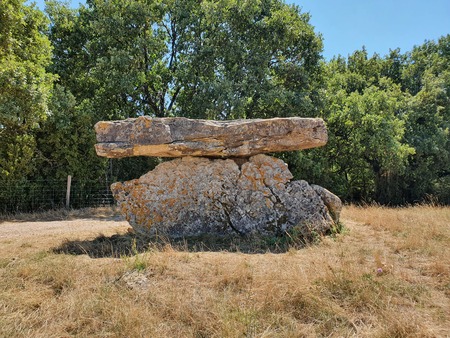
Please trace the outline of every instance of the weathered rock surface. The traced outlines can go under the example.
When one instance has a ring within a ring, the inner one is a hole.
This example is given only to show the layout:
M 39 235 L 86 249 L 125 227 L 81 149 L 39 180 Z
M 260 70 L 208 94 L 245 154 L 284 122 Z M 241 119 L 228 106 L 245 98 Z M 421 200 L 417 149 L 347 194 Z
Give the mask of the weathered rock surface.
M 247 120 L 220 121 L 198 120 L 183 118 L 152 118 L 144 116 L 138 118 L 119 121 L 99 122 L 95 127 L 97 138 L 96 151 L 99 156 L 115 158 L 138 156 L 177 157 L 191 156 L 214 157 L 247 157 L 263 153 L 297 150 L 311 148 L 325 145 L 327 141 L 327 132 L 323 120 L 318 118 L 298 118 L 300 117 Z
M 324 188 L 309 185 L 306 181 L 291 181 L 292 175 L 283 161 L 264 155 L 257 155 L 245 160 L 235 161 L 231 159 L 216 159 L 185 157 L 160 164 L 153 170 L 138 179 L 112 185 L 112 190 L 122 212 L 137 232 L 164 234 L 173 237 L 192 236 L 209 233 L 226 235 L 232 233 L 247 234 L 279 235 L 294 229 L 305 236 L 309 236 L 313 232 L 320 234 L 326 232 L 337 222 L 341 207 L 340 200 Z
M 339 197 L 338 197 L 332 193 L 328 190 L 320 186 L 316 185 L 311 185 L 311 186 L 321 198 L 324 203 L 327 207 L 333 220 L 337 223 L 338 222 L 340 217 L 340 213 L 342 209 L 342 202 Z

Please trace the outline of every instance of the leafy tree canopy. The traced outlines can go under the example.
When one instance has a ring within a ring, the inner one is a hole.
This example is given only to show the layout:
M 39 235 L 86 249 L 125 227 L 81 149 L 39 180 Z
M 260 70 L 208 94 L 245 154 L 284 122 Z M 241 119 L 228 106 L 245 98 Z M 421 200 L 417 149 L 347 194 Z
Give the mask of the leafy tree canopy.
M 20 0 L 2 0 L 0 4 L 0 17 L 1 21 L 0 30 L 0 180 L 19 178 L 31 172 L 34 168 L 30 165 L 35 149 L 35 140 L 32 132 L 48 116 L 47 101 L 54 77 L 45 71 L 50 62 L 51 56 L 51 44 L 44 32 L 47 28 L 48 23 L 43 13 L 33 7 L 27 6 Z
M 300 12 L 299 7 L 289 6 L 278 0 L 255 0 L 241 1 L 231 0 L 209 1 L 170 0 L 108 1 L 92 0 L 76 13 L 55 2 L 48 2 L 48 10 L 52 23 L 50 37 L 55 46 L 54 69 L 61 77 L 61 83 L 65 86 L 74 86 L 74 94 L 93 100 L 99 118 L 121 118 L 138 115 L 165 116 L 184 116 L 221 119 L 301 115 L 313 115 L 318 98 L 314 85 L 320 78 L 319 62 L 322 43 L 309 23 L 309 16 Z

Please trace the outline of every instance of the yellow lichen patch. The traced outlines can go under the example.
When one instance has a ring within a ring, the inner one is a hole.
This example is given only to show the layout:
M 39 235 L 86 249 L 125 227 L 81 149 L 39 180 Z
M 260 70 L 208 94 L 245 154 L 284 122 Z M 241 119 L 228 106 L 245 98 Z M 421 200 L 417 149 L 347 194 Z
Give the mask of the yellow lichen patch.
M 101 121 L 95 124 L 95 129 L 96 133 L 102 133 L 110 127 L 111 123 L 112 122 L 105 121 Z
M 133 148 L 133 156 L 157 156 L 164 157 L 179 157 L 183 156 L 183 152 L 177 149 L 175 149 L 173 145 L 169 144 L 159 144 L 157 145 L 135 145 Z
M 139 117 L 138 120 L 142 121 L 143 119 L 144 123 L 145 128 L 150 129 L 152 124 L 152 119 L 151 119 L 147 117 L 141 116 L 143 117 Z

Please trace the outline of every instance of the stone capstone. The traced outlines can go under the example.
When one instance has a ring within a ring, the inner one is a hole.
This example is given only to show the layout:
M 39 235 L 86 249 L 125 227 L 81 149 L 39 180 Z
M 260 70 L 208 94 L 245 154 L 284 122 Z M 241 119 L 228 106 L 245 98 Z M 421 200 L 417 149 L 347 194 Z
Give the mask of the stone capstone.
M 96 151 L 99 156 L 114 158 L 137 156 L 174 157 L 197 156 L 221 158 L 236 157 L 249 157 L 257 154 L 305 149 L 326 145 L 327 139 L 327 131 L 323 120 L 318 118 L 301 118 L 297 117 L 285 118 L 238 120 L 224 121 L 198 120 L 183 118 L 154 118 L 143 116 L 138 118 L 115 121 L 99 121 L 95 126 L 97 137 Z
M 120 209 L 137 233 L 160 234 L 175 237 L 193 236 L 211 233 L 222 235 L 237 233 L 243 235 L 253 234 L 272 235 L 282 235 L 290 231 L 297 231 L 298 235 L 309 236 L 313 233 L 320 234 L 326 233 L 337 222 L 342 205 L 337 197 L 325 189 L 318 186 L 310 185 L 304 180 L 292 181 L 292 175 L 283 160 L 261 154 L 245 159 L 210 159 L 202 157 L 185 157 L 160 164 L 153 170 L 137 179 L 112 185 L 112 191 Z

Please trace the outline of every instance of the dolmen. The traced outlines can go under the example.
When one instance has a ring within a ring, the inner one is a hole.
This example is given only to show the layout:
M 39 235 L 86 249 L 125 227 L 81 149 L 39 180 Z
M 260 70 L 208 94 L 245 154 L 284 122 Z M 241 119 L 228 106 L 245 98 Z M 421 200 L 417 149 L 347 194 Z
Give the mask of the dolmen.
M 196 236 L 208 234 L 217 235 L 239 234 L 246 235 L 281 236 L 286 234 L 307 237 L 328 233 L 338 222 L 342 204 L 339 198 L 324 188 L 301 180 L 294 180 L 286 164 L 280 159 L 264 154 L 312 148 L 325 145 L 327 141 L 327 132 L 323 119 L 294 117 L 288 118 L 258 119 L 222 121 L 199 120 L 183 118 L 154 118 L 144 116 L 118 121 L 100 121 L 95 126 L 97 137 L 96 151 L 99 156 L 118 158 L 137 156 L 151 156 L 176 158 L 161 163 L 153 170 L 136 179 L 112 184 L 111 189 L 120 210 L 137 233 L 159 234 L 173 238 Z

